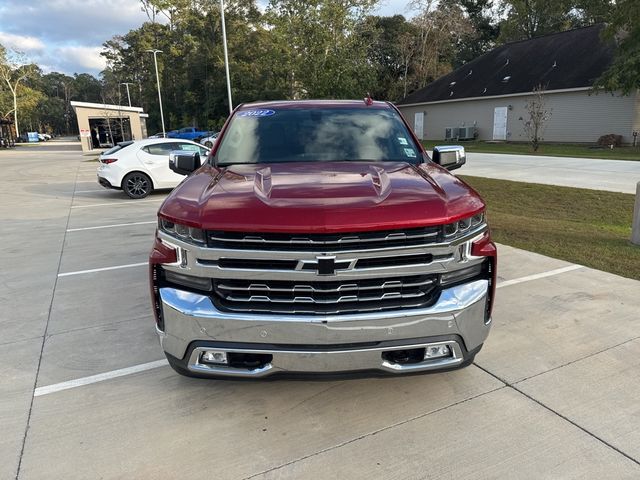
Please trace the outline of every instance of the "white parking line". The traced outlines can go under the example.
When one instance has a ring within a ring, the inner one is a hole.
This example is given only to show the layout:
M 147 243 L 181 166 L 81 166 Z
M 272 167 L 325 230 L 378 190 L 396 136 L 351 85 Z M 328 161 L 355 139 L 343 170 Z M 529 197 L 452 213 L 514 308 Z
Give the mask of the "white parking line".
M 64 390 L 91 384 L 114 378 L 120 377 L 161 367 L 169 364 L 165 359 L 157 361 L 138 365 L 78 379 L 36 388 L 34 392 L 34 396 L 40 396 Z M 582 265 L 572 265 L 560 268 L 546 272 L 527 276 L 505 281 L 497 285 L 498 288 L 552 276 L 582 268 Z M 60 274 L 64 276 L 69 274 Z
M 132 200 L 115 202 L 105 203 L 94 204 L 82 205 L 75 205 L 70 207 L 71 209 L 84 208 L 103 206 L 109 206 L 120 205 L 124 204 L 132 206 L 139 204 L 139 203 L 164 201 L 164 198 L 156 198 L 158 199 L 142 200 Z
M 167 359 L 156 361 L 116 370 L 86 377 L 37 388 L 34 391 L 34 397 L 41 396 L 65 390 L 95 383 L 115 378 L 145 371 L 161 367 L 168 365 Z
M 94 269 L 77 271 L 62 273 L 58 274 L 58 278 L 63 277 L 79 275 L 99 272 L 106 271 L 122 269 L 135 267 L 144 266 L 148 265 L 148 262 L 144 262 L 140 263 L 130 264 L 108 267 L 98 268 Z
M 138 225 L 155 224 L 158 222 L 156 221 L 146 221 L 144 222 L 137 222 L 117 224 L 97 226 L 91 227 L 75 228 L 65 230 L 68 232 L 75 232 L 80 231 L 93 230 L 111 228 L 130 226 Z
M 574 265 L 568 266 L 545 272 L 531 275 L 514 279 L 501 282 L 497 284 L 496 288 L 500 288 L 529 281 L 535 280 L 548 277 L 583 268 L 583 265 Z

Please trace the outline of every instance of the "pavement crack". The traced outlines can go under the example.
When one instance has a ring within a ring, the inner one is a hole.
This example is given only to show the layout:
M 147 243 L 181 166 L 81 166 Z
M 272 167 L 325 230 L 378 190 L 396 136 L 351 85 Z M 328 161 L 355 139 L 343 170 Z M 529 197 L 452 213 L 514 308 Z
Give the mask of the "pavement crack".
M 363 439 L 398 427 L 414 421 L 442 411 L 449 408 L 456 406 L 492 393 L 506 387 L 503 385 L 467 398 L 421 414 L 369 432 L 360 435 L 345 441 L 281 464 L 276 466 L 253 474 L 242 479 L 247 480 L 284 468 L 288 466 L 330 451 L 341 448 L 345 446 Z
M 514 383 L 510 383 L 504 379 L 484 368 L 474 362 L 474 365 L 486 373 L 499 381 L 504 383 L 506 388 L 510 388 L 522 395 L 528 399 L 577 428 L 592 438 L 606 446 L 629 460 L 640 467 L 640 461 L 639 461 L 625 452 L 577 423 L 544 403 L 528 394 L 516 386 L 516 384 L 522 382 L 524 380 Z M 628 342 L 633 341 L 633 339 L 621 343 L 621 345 Z M 587 358 L 593 355 L 590 355 L 584 358 Z M 567 364 L 574 363 L 576 362 L 570 362 Z
M 44 348 L 47 339 L 53 304 L 55 297 L 62 260 L 64 252 L 67 233 L 66 231 L 69 227 L 70 219 L 72 211 L 72 207 L 75 197 L 80 167 L 80 164 L 76 169 L 74 184 L 74 190 L 71 197 L 65 226 L 63 231 L 63 235 L 56 275 L 54 279 L 53 287 L 44 330 L 40 349 L 38 362 L 32 391 L 32 395 L 29 407 L 25 429 L 19 456 L 18 466 L 16 471 L 15 480 L 19 479 L 25 447 L 30 426 L 34 402 L 34 394 L 37 386 Z

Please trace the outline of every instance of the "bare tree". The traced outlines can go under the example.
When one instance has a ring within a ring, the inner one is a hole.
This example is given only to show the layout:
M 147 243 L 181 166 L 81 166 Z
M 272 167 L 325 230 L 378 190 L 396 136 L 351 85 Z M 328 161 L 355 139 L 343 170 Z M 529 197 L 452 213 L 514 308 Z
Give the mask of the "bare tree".
M 544 131 L 546 127 L 547 123 L 551 116 L 552 110 L 547 108 L 544 94 L 545 90 L 541 84 L 533 88 L 532 95 L 525 104 L 526 117 L 521 119 L 523 123 L 523 128 L 529 142 L 534 152 L 538 150 L 540 142 L 543 138 Z
M 7 116 L 13 112 L 14 124 L 15 124 L 16 136 L 20 136 L 18 120 L 18 88 L 21 82 L 33 74 L 35 70 L 33 64 L 27 61 L 26 56 L 20 52 L 12 51 L 6 56 L 6 50 L 0 45 L 0 81 L 7 85 L 12 95 L 13 101 L 13 108 L 4 114 Z

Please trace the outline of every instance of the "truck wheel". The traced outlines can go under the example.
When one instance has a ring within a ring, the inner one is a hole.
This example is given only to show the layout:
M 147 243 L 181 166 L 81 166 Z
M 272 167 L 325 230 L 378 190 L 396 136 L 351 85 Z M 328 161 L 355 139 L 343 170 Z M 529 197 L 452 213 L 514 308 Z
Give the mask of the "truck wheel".
M 132 199 L 140 199 L 149 195 L 153 189 L 151 179 L 146 174 L 139 172 L 132 172 L 125 176 L 122 182 L 122 187 L 125 193 Z

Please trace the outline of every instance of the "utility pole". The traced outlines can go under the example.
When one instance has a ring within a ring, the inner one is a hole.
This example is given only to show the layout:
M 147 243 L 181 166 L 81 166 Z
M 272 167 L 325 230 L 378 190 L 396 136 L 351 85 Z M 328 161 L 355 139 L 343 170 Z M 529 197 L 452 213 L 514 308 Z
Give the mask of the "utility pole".
M 124 82 L 120 84 L 126 86 L 127 95 L 128 99 L 128 104 L 130 108 L 131 106 L 131 101 L 130 94 L 129 85 L 134 84 L 130 82 Z
M 224 12 L 224 0 L 220 0 L 221 20 L 222 26 L 223 40 L 223 44 L 225 64 L 226 78 L 228 98 L 229 108 L 230 115 L 233 111 L 232 98 L 231 89 L 228 54 L 227 45 L 226 30 Z
M 157 62 L 157 53 L 162 53 L 161 50 L 154 49 L 152 50 L 145 50 L 148 52 L 153 53 L 156 77 L 157 82 L 157 86 L 159 101 L 160 110 L 163 136 L 166 137 L 166 133 L 163 112 L 162 99 L 161 94 L 159 76 Z

